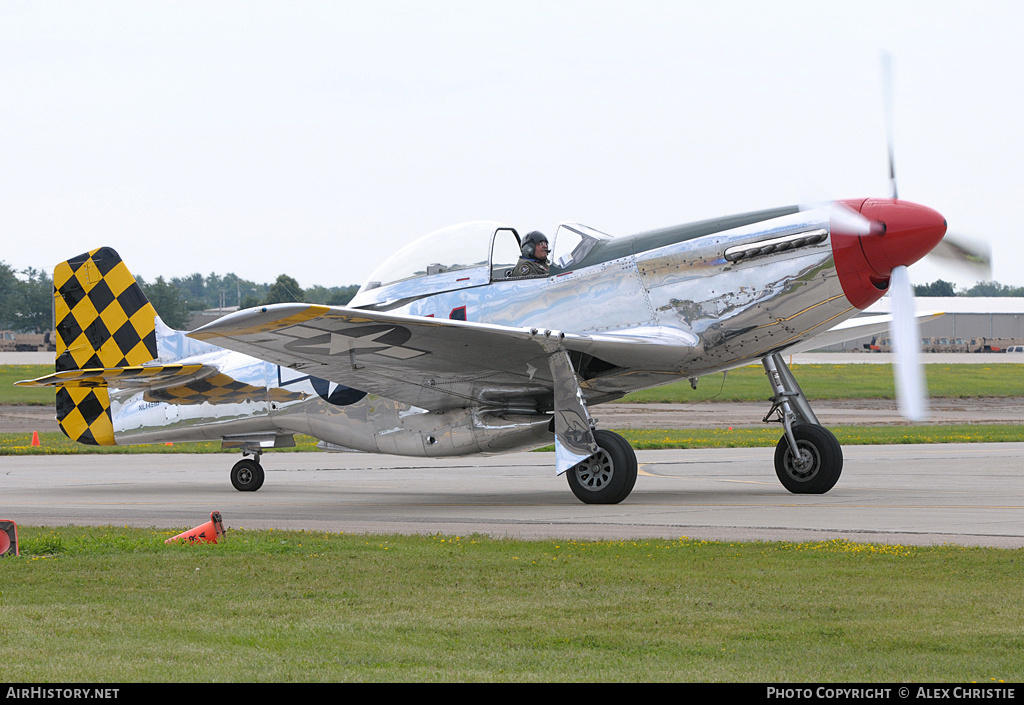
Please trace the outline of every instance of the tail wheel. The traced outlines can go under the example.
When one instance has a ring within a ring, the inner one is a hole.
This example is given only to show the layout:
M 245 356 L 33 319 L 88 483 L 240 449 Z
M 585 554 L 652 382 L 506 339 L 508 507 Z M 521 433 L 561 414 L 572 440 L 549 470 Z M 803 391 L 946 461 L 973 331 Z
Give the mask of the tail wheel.
M 250 459 L 243 459 L 236 463 L 233 467 L 230 475 L 232 484 L 236 490 L 252 492 L 258 490 L 263 485 L 265 477 L 264 471 L 262 467 L 257 461 Z
M 786 436 L 782 437 L 777 446 L 774 459 L 777 476 L 785 488 L 793 493 L 804 494 L 822 494 L 828 492 L 837 482 L 841 474 L 843 463 L 842 449 L 834 435 L 827 429 L 819 425 L 801 424 L 793 427 L 798 452 L 794 453 Z
M 593 504 L 614 504 L 623 501 L 633 489 L 637 476 L 637 464 L 635 452 L 623 437 L 610 431 L 600 430 L 594 432 L 595 440 L 600 449 L 598 453 L 569 469 L 566 473 L 569 485 L 574 495 L 584 503 Z

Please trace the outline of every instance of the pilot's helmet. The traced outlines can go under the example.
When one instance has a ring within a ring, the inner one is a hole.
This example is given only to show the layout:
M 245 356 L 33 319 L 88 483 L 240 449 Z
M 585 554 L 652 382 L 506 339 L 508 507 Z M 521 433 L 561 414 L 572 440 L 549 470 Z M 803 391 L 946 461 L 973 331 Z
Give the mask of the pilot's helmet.
M 549 243 L 545 235 L 539 231 L 532 231 L 526 235 L 522 242 L 521 250 L 524 257 L 531 258 L 535 258 L 535 249 L 538 244 L 542 242 L 546 244 Z

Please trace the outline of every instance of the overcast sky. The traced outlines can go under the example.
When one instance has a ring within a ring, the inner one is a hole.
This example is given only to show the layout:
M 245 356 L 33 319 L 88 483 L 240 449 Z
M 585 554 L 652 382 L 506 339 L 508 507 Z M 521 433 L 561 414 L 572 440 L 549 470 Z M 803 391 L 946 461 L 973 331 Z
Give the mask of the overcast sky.
M 384 257 L 415 237 L 454 223 L 483 218 L 552 234 L 559 221 L 581 222 L 616 236 L 743 211 L 825 199 L 888 195 L 881 54 L 892 54 L 897 172 L 900 196 L 943 212 L 952 230 L 990 241 L 994 255 L 994 280 L 1024 286 L 1024 232 L 1019 219 L 1024 193 L 1024 2 L 729 2 L 583 1 L 275 2 L 0 2 L 0 259 L 17 268 L 43 267 L 104 244 L 116 248 L 133 271 L 146 277 L 233 272 L 261 283 L 288 272 L 303 286 L 360 284 Z M 922 264 L 910 269 L 915 284 L 943 277 L 966 287 L 974 278 Z

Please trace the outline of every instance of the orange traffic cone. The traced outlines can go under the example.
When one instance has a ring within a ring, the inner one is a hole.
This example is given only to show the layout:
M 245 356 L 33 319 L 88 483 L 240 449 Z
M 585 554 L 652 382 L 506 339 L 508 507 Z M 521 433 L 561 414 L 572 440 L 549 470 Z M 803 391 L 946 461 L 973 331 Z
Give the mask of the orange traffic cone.
M 19 556 L 17 532 L 17 526 L 15 522 L 8 520 L 0 520 L 0 557 L 11 555 Z
M 37 447 L 41 445 L 39 438 L 38 431 L 33 431 L 31 443 L 31 447 Z
M 170 538 L 165 541 L 165 545 L 179 540 L 197 543 L 212 543 L 217 544 L 217 536 L 223 536 L 226 532 L 223 526 L 221 515 L 215 511 L 211 513 L 211 520 L 204 524 Z

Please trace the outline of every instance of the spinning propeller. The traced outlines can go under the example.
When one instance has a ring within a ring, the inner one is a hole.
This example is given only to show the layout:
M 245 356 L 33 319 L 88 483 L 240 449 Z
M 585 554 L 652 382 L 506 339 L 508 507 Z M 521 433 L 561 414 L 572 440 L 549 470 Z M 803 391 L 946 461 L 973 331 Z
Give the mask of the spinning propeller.
M 836 266 L 844 292 L 855 306 L 862 308 L 877 300 L 887 289 L 891 298 L 893 319 L 890 332 L 895 352 L 895 378 L 899 411 L 907 420 L 918 421 L 925 419 L 928 411 L 927 392 L 920 356 L 920 334 L 915 312 L 914 292 L 906 268 L 929 253 L 971 268 L 985 276 L 991 264 L 987 248 L 960 237 L 948 235 L 946 220 L 932 209 L 898 199 L 895 172 L 892 99 L 891 60 L 886 54 L 883 58 L 883 78 L 891 197 L 886 199 L 865 199 L 838 201 L 828 204 Z

